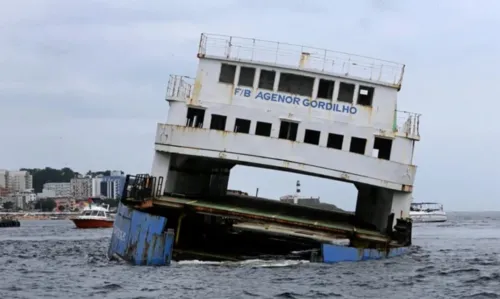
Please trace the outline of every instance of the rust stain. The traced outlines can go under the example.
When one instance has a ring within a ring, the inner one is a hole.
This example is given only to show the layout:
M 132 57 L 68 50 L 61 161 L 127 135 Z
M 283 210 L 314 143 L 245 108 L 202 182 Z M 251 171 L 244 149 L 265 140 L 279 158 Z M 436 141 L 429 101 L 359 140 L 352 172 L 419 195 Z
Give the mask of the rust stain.
M 153 200 L 151 199 L 146 199 L 146 200 L 142 202 L 137 205 L 134 206 L 134 208 L 141 210 L 153 207 Z
M 172 125 L 170 126 L 174 126 L 174 130 L 182 133 L 183 132 L 196 132 L 206 130 L 206 129 L 201 128 L 193 127 L 178 125 Z
M 361 260 L 363 258 L 364 248 L 361 248 L 357 247 L 358 258 Z
M 307 68 L 310 57 L 311 54 L 307 52 L 302 52 L 300 58 L 299 64 L 299 68 Z
M 137 248 L 137 240 L 136 242 L 128 244 L 124 254 L 126 258 L 126 259 L 131 260 L 133 259 Z
M 368 119 L 368 124 L 371 125 L 372 125 L 372 118 L 374 115 L 374 110 L 372 106 L 358 105 L 355 106 L 359 109 L 358 110 L 364 111 L 367 115 Z M 353 115 L 351 115 L 351 118 L 355 116 Z
M 202 86 L 202 77 L 204 77 L 200 74 L 204 71 L 202 70 L 200 70 L 195 79 L 193 87 L 192 95 L 189 100 L 189 104 L 198 105 L 199 103 L 199 98 Z
M 148 228 L 146 232 L 146 234 L 144 238 L 144 247 L 142 257 L 142 262 L 147 262 L 148 258 L 148 256 L 150 244 L 148 241 L 149 231 L 149 225 Z
M 159 236 L 155 234 L 155 235 L 152 236 L 152 240 L 151 245 L 153 249 L 153 255 L 157 248 L 157 243 L 158 239 L 160 239 L 160 244 L 164 244 L 164 242 L 161 242 L 164 238 L 165 234 L 163 234 L 159 235 Z
M 412 192 L 413 190 L 413 186 L 411 185 L 402 185 L 402 191 L 407 192 Z
M 343 179 L 348 180 L 349 180 L 349 175 L 346 173 L 342 173 L 340 177 Z

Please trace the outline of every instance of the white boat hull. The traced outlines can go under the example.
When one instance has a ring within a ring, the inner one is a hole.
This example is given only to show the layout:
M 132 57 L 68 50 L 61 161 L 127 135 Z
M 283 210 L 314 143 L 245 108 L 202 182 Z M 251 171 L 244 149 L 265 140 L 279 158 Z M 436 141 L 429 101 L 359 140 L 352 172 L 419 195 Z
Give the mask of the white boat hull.
M 445 212 L 419 212 L 413 211 L 409 213 L 410 218 L 416 223 L 423 222 L 446 222 L 447 220 L 447 216 Z

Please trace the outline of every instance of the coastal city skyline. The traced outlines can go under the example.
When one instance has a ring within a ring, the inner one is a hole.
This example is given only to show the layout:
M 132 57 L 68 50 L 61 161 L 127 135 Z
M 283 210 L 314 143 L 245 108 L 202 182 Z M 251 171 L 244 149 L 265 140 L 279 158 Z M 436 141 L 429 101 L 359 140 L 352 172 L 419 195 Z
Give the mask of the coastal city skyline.
M 58 179 L 51 179 L 46 176 L 42 176 L 35 170 L 23 170 L 25 169 L 14 170 L 0 169 L 0 209 L 29 210 L 36 209 L 37 202 L 47 200 L 51 200 L 55 202 L 55 210 L 60 212 L 59 206 L 73 209 L 78 206 L 80 202 L 85 201 L 89 198 L 111 199 L 118 200 L 122 192 L 125 180 L 125 174 L 121 171 L 105 171 L 108 175 L 88 172 L 83 174 L 75 172 L 71 177 L 61 177 Z M 65 170 L 51 169 L 51 171 L 62 172 Z M 42 186 L 41 190 L 35 186 L 35 182 L 37 186 Z

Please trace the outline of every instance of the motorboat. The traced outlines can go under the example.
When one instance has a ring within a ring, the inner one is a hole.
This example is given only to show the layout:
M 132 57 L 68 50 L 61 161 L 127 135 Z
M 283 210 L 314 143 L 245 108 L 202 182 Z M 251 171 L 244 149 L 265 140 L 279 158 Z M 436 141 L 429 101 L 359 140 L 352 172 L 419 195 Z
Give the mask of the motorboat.
M 410 212 L 409 214 L 411 219 L 415 222 L 443 222 L 447 221 L 447 216 L 442 204 L 433 202 L 424 202 L 420 203 L 412 203 L 410 208 Z
M 109 209 L 109 205 L 105 206 L 101 206 L 95 205 L 90 204 L 90 205 L 86 207 L 82 210 L 81 214 L 73 218 L 69 219 L 73 221 L 77 228 L 109 228 L 113 227 L 114 219 L 113 215 L 110 214 Z

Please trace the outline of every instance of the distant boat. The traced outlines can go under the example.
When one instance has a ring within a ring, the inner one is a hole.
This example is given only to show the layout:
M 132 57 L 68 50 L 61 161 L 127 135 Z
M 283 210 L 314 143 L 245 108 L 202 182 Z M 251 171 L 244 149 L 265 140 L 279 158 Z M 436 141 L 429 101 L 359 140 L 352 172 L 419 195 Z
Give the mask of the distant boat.
M 16 218 L 6 217 L 4 218 L 0 217 L 0 227 L 20 227 L 20 223 L 19 220 L 15 219 Z
M 73 221 L 77 228 L 109 228 L 113 227 L 114 217 L 110 214 L 109 210 L 109 206 L 107 207 L 99 206 L 91 204 L 83 210 L 80 215 L 70 219 Z
M 412 203 L 410 208 L 410 212 L 409 214 L 411 219 L 415 222 L 447 222 L 447 216 L 443 208 L 443 204 L 432 202 L 423 202 L 421 203 Z

